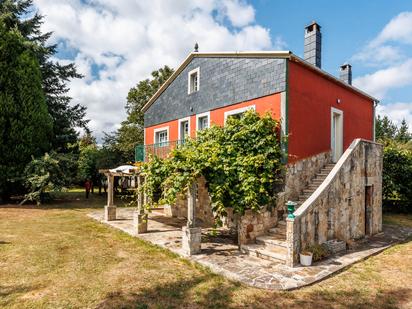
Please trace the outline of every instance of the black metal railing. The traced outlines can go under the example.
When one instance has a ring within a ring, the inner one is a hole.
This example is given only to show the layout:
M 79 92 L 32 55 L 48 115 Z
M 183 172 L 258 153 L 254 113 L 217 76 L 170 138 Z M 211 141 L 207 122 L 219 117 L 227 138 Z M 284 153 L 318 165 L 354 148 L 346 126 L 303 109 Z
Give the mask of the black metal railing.
M 135 161 L 138 162 L 142 162 L 147 161 L 150 156 L 155 156 L 161 158 L 165 158 L 171 151 L 173 149 L 179 146 L 180 145 L 184 144 L 185 140 L 178 140 L 174 141 L 171 141 L 152 144 L 146 145 L 137 145 L 135 148 Z

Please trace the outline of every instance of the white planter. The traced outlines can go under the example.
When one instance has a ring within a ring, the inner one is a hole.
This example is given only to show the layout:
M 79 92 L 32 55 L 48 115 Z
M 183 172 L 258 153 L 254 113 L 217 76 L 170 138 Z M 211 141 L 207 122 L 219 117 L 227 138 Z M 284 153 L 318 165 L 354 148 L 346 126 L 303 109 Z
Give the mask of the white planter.
M 300 253 L 300 264 L 303 266 L 311 266 L 312 262 L 313 253 L 312 255 L 312 253 L 309 255 L 304 254 Z

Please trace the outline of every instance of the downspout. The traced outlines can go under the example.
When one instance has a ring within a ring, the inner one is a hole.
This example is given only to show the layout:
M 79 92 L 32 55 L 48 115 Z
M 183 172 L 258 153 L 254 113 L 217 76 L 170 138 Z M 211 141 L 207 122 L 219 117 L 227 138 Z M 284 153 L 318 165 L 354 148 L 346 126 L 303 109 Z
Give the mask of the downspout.
M 288 158 L 289 154 L 288 149 L 288 145 L 289 123 L 289 72 L 289 63 L 290 59 L 285 59 L 286 64 L 285 62 L 286 67 L 285 69 L 286 73 L 285 80 L 286 78 L 285 84 L 286 82 L 285 95 L 285 108 L 284 106 L 285 114 L 285 119 L 282 120 L 285 122 L 284 127 L 284 135 L 280 138 L 282 138 L 282 148 L 285 155 L 283 159 L 283 163 L 286 164 L 288 163 Z
M 373 103 L 373 141 L 376 142 L 376 108 L 379 103 L 379 101 L 378 100 L 374 100 Z

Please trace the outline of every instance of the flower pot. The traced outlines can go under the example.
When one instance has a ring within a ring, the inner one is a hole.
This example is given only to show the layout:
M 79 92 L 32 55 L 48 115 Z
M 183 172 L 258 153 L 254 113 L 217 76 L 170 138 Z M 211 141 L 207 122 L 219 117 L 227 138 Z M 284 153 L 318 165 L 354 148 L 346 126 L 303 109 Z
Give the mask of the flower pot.
M 305 253 L 300 253 L 300 264 L 303 266 L 311 266 L 312 262 L 312 260 L 313 254 L 311 253 L 303 252 Z

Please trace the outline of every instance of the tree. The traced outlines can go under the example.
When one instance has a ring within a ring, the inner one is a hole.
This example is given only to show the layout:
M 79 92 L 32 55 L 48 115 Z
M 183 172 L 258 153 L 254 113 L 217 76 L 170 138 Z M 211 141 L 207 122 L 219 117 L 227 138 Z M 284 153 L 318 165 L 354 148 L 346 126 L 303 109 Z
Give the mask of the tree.
M 7 199 L 11 193 L 21 188 L 23 172 L 27 163 L 31 161 L 32 156 L 39 156 L 51 149 L 52 120 L 48 112 L 46 101 L 42 88 L 42 76 L 37 58 L 33 51 L 33 44 L 25 40 L 17 30 L 8 30 L 0 19 L 0 138 L 0 190 L 3 199 Z
M 396 125 L 390 120 L 388 116 L 380 117 L 382 116 L 378 115 L 375 126 L 376 130 L 375 131 L 377 140 L 392 139 L 396 138 L 397 129 Z
M 86 127 L 88 122 L 85 118 L 86 108 L 78 104 L 73 106 L 69 105 L 71 98 L 67 95 L 68 89 L 67 82 L 72 78 L 78 78 L 82 76 L 77 73 L 74 64 L 62 65 L 52 60 L 57 51 L 57 45 L 48 45 L 47 42 L 53 33 L 41 33 L 40 28 L 43 22 L 43 17 L 37 13 L 32 14 L 32 6 L 33 0 L 0 0 L 0 20 L 8 30 L 17 29 L 24 38 L 32 43 L 31 47 L 40 65 L 42 86 L 48 110 L 52 120 L 52 134 L 49 139 L 52 148 L 57 151 L 62 152 L 69 152 L 68 145 L 77 141 L 78 135 L 76 131 L 76 127 Z
M 167 66 L 164 67 L 151 73 L 151 79 L 146 79 L 139 82 L 136 86 L 131 88 L 128 93 L 126 107 L 127 119 L 121 123 L 121 126 L 118 131 L 111 134 L 105 134 L 106 145 L 110 145 L 122 154 L 123 162 L 134 161 L 134 149 L 137 144 L 143 144 L 144 140 L 144 113 L 142 112 L 142 108 L 166 80 L 175 72 Z
M 400 126 L 397 130 L 396 139 L 397 140 L 402 143 L 406 143 L 410 141 L 412 138 L 412 134 L 410 133 L 409 132 L 409 128 L 407 123 L 405 119 L 403 119 Z
M 69 172 L 74 169 L 76 163 L 71 158 L 71 154 L 64 154 L 52 153 L 50 156 L 47 152 L 44 156 L 33 160 L 25 167 L 25 184 L 28 190 L 28 192 L 21 204 L 25 203 L 27 201 L 35 201 L 38 205 L 42 203 L 50 196 L 48 192 L 59 191 L 64 187 L 72 183 L 73 179 L 73 175 Z
M 386 115 L 382 118 L 378 116 L 376 123 L 376 130 L 377 140 L 384 145 L 383 160 L 383 175 L 382 179 L 384 204 L 391 209 L 411 211 L 410 202 L 412 198 L 412 137 L 405 119 L 401 122 L 401 124 L 398 128 Z

